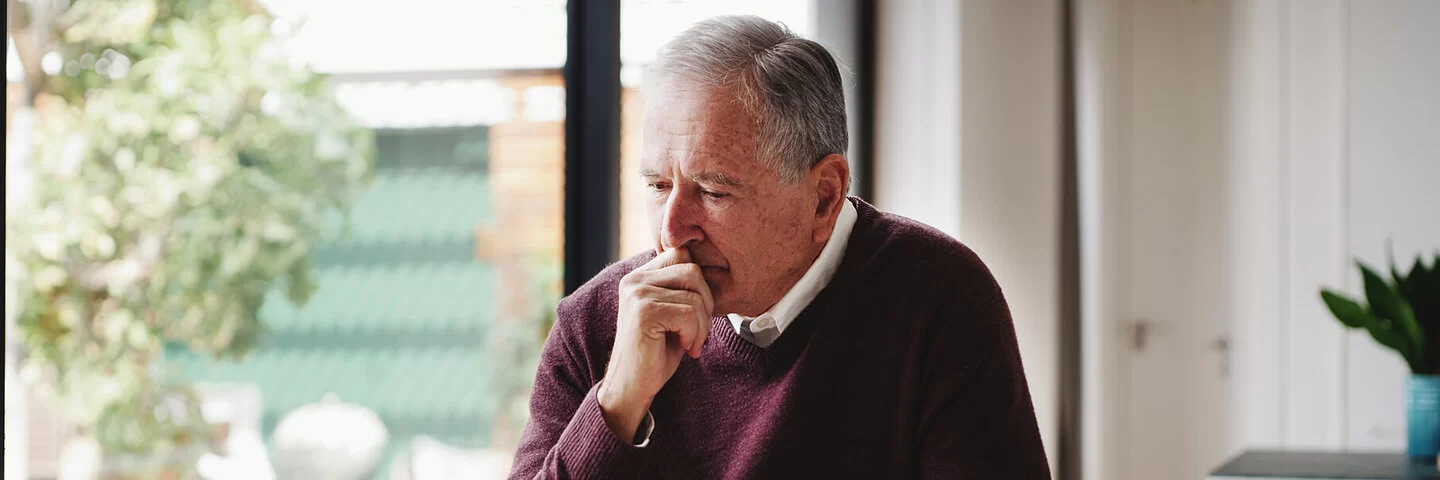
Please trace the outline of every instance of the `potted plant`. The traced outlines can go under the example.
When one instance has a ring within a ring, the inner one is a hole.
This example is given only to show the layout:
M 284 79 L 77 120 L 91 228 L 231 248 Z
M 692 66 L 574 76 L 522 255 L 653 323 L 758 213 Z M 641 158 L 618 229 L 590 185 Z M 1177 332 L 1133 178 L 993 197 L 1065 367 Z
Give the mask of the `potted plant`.
M 1390 279 L 1385 279 L 1362 262 L 1356 262 L 1362 274 L 1365 294 L 1365 304 L 1328 289 L 1322 289 L 1321 297 L 1334 316 L 1349 328 L 1366 329 L 1376 341 L 1400 354 L 1412 372 L 1407 388 L 1408 454 L 1417 461 L 1435 462 L 1440 446 L 1440 251 L 1427 267 L 1423 256 L 1417 257 L 1409 273 L 1400 273 L 1391 259 Z
M 6 249 L 8 281 L 19 304 L 14 319 L 26 377 L 49 383 L 57 394 L 57 410 L 102 450 L 110 475 L 144 478 L 185 477 L 211 436 L 189 386 L 171 381 L 162 367 L 165 344 L 178 344 L 218 357 L 241 358 L 261 337 L 260 306 L 272 292 L 283 291 L 291 302 L 303 303 L 315 287 L 309 255 L 313 245 L 337 233 L 352 197 L 368 179 L 373 147 L 369 131 L 361 128 L 340 108 L 327 79 L 285 56 L 283 36 L 295 27 L 276 20 L 257 0 L 102 0 L 62 2 L 10 0 L 12 37 L 25 73 L 25 104 L 17 116 L 11 148 L 25 152 L 8 159 L 7 199 Z

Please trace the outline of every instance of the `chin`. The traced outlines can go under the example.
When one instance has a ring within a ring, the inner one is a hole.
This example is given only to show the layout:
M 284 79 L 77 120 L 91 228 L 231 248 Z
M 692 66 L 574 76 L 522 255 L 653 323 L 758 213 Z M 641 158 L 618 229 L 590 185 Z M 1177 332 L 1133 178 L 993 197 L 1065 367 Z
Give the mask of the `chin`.
M 717 298 L 715 301 L 714 311 L 709 315 L 713 318 L 725 318 L 732 313 L 738 313 L 734 306 L 734 302 Z

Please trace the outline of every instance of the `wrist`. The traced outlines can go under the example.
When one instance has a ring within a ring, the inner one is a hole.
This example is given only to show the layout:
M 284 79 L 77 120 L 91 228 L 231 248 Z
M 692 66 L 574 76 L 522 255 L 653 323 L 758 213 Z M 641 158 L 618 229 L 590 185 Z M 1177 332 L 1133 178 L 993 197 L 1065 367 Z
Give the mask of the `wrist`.
M 627 442 L 631 442 L 646 417 L 649 408 L 648 401 L 643 401 L 627 394 L 621 388 L 612 388 L 607 378 L 600 383 L 597 393 L 597 399 L 603 416 L 608 426 L 618 437 Z

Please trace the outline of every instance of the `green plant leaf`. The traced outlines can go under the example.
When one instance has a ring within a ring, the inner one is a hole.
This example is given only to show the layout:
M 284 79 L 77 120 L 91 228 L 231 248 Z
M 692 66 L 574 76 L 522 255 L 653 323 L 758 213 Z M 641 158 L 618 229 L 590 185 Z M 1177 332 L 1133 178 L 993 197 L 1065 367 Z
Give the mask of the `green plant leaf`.
M 1417 259 L 1414 267 L 1408 276 L 1404 285 L 1399 289 L 1399 293 L 1405 301 L 1410 304 L 1422 327 L 1426 327 L 1424 318 L 1420 318 L 1425 306 L 1440 300 L 1440 289 L 1440 273 L 1426 268 L 1421 259 Z
M 1424 336 L 1415 318 L 1410 306 L 1391 285 L 1363 263 L 1356 261 L 1362 273 L 1366 295 L 1370 311 L 1376 317 L 1387 319 L 1395 323 L 1397 331 L 1401 333 L 1410 346 L 1409 351 L 1418 358 L 1423 358 Z
M 1395 322 L 1388 319 L 1378 318 L 1360 304 L 1341 294 L 1327 289 L 1321 291 L 1321 298 L 1335 317 L 1348 327 L 1367 330 L 1376 341 L 1400 354 L 1413 371 L 1420 371 L 1415 368 L 1420 365 L 1422 358 L 1408 341 L 1405 335 L 1395 330 Z
M 1403 295 L 1406 290 L 1405 286 L 1407 277 L 1401 274 L 1396 267 L 1393 254 L 1393 242 L 1387 239 L 1386 252 L 1387 262 L 1390 268 L 1391 274 L 1399 291 Z M 1416 271 L 1412 268 L 1411 275 Z M 1419 265 L 1419 258 L 1417 258 L 1417 265 Z
M 1425 335 L 1425 349 L 1424 364 L 1427 373 L 1440 373 L 1440 351 L 1435 350 L 1440 348 L 1440 272 L 1426 265 L 1423 256 L 1417 256 L 1414 266 L 1400 292 L 1411 308 L 1416 321 Z M 1440 263 L 1440 254 L 1436 254 L 1436 260 Z
M 1394 270 L 1395 267 L 1392 265 L 1392 274 L 1395 278 L 1398 291 L 1402 297 L 1408 300 L 1413 299 L 1413 292 L 1416 283 L 1426 283 L 1429 273 L 1423 262 L 1423 257 L 1417 257 L 1408 275 L 1403 276 Z
M 1369 328 L 1370 325 L 1379 321 L 1372 317 L 1365 308 L 1356 302 L 1342 295 L 1326 289 L 1321 292 L 1322 299 L 1333 315 L 1345 325 L 1351 328 Z
M 1370 328 L 1368 331 L 1372 337 L 1378 342 L 1400 353 L 1401 355 L 1413 372 L 1422 372 L 1423 368 L 1417 356 L 1412 353 L 1407 353 L 1404 348 L 1406 341 L 1403 334 L 1392 329 L 1374 328 Z

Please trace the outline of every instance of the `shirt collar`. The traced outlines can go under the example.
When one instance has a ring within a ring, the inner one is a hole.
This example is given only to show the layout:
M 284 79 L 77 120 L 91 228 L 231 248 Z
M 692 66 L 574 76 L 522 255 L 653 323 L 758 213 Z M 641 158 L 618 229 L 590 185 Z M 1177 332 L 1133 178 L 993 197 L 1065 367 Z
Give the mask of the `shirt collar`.
M 726 316 L 738 331 L 747 323 L 752 332 L 774 327 L 777 334 L 783 332 L 810 303 L 829 283 L 841 263 L 849 238 L 858 215 L 856 209 L 849 199 L 845 199 L 835 225 L 826 244 L 817 258 L 805 273 L 779 301 L 767 311 L 756 317 L 747 317 L 733 313 Z

